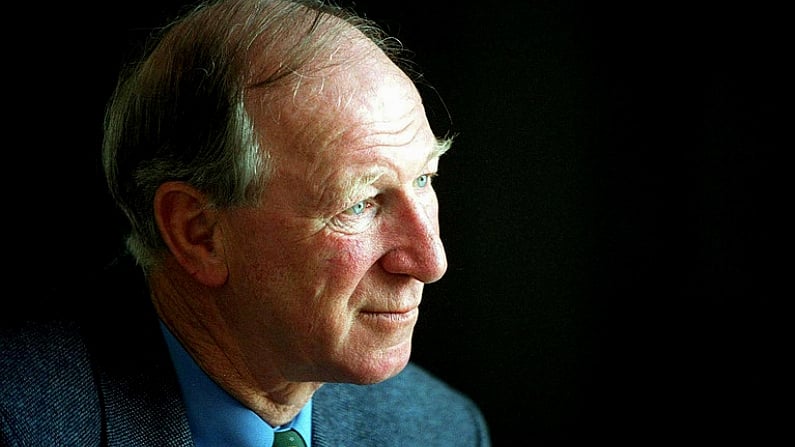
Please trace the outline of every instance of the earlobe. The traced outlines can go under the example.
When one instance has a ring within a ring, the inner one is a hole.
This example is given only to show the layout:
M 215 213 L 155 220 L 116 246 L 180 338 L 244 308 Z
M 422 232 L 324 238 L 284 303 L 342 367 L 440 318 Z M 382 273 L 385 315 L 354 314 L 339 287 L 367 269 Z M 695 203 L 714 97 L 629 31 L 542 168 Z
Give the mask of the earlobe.
M 210 287 L 222 286 L 227 281 L 228 273 L 223 247 L 223 233 L 218 221 L 218 212 L 210 206 L 204 194 L 184 182 L 173 181 L 162 184 L 155 193 L 154 210 L 156 221 L 162 237 L 177 261 L 188 273 L 201 283 Z

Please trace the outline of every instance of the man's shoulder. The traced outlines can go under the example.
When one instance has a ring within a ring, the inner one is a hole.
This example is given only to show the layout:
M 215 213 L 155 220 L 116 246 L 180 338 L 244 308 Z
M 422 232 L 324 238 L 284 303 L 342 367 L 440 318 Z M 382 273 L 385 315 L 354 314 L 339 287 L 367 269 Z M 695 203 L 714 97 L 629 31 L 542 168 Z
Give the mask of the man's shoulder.
M 442 379 L 415 363 L 411 362 L 397 376 L 373 386 L 376 392 L 398 396 L 411 396 L 411 400 L 422 402 L 437 402 L 441 400 L 449 400 L 452 404 L 471 405 L 469 399 Z
M 93 384 L 93 375 L 88 350 L 83 338 L 81 326 L 76 321 L 52 319 L 28 319 L 14 322 L 4 322 L 0 327 L 0 392 L 4 402 L 11 394 L 41 399 L 45 397 L 53 398 L 52 394 L 64 388 L 73 390 L 82 385 Z
M 4 371 L 17 368 L 27 370 L 29 367 L 22 367 L 25 361 L 35 361 L 37 368 L 52 366 L 51 363 L 60 364 L 68 359 L 74 360 L 74 357 L 82 357 L 86 355 L 85 345 L 82 340 L 81 326 L 77 321 L 66 319 L 32 318 L 13 321 L 4 321 L 0 326 L 0 350 L 3 354 L 0 363 Z
M 382 404 L 388 406 L 395 402 L 407 400 L 413 405 L 422 406 L 424 402 L 435 402 L 442 399 L 468 404 L 468 398 L 436 376 L 417 364 L 409 363 L 400 373 L 393 377 L 380 383 L 369 385 L 358 385 L 335 383 L 326 384 L 317 392 L 315 400 L 333 399 L 338 400 L 352 400 L 365 399 L 376 405 Z
M 409 363 L 403 371 L 391 379 L 372 385 L 326 384 L 317 391 L 313 400 L 313 408 L 317 422 L 332 424 L 338 429 L 349 430 L 364 438 L 388 434 L 388 439 L 400 440 L 403 446 L 414 441 L 420 443 L 429 441 L 433 445 L 488 445 L 488 434 L 484 418 L 480 410 L 470 398 L 417 364 Z M 381 437 L 372 439 L 386 439 Z
M 98 392 L 87 348 L 82 339 L 80 326 L 73 322 L 64 320 L 24 320 L 0 325 L 0 412 L 3 417 L 1 434 L 11 444 L 48 440 L 73 445 L 90 445 L 99 439 L 100 416 Z

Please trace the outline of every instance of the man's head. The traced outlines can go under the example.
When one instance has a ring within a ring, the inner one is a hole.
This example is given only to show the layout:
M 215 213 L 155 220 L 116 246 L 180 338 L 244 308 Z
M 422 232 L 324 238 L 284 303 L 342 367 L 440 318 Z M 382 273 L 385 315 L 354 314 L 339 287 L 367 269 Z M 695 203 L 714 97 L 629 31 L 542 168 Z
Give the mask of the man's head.
M 226 349 L 236 369 L 258 381 L 295 381 L 375 383 L 396 374 L 407 363 L 423 285 L 440 279 L 448 265 L 439 235 L 437 199 L 430 182 L 450 141 L 434 137 L 419 94 L 408 75 L 390 57 L 384 39 L 370 23 L 338 11 L 291 1 L 225 1 L 200 9 L 168 28 L 161 42 L 121 85 L 109 110 L 104 158 L 110 189 L 131 221 L 130 249 L 144 268 L 169 284 L 169 306 L 202 318 L 204 331 Z M 258 377 L 261 371 L 271 371 L 268 377 Z

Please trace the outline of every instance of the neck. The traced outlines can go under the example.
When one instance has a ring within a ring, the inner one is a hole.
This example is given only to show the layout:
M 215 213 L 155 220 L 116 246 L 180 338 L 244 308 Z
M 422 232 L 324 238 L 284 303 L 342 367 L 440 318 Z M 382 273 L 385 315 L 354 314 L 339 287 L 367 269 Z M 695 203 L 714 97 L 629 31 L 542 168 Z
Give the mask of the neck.
M 153 273 L 149 279 L 153 303 L 161 319 L 201 369 L 224 390 L 272 426 L 283 425 L 293 420 L 323 383 L 317 382 L 289 382 L 279 371 L 278 362 L 275 358 L 270 363 L 275 366 L 266 370 L 251 368 L 240 346 L 232 335 L 226 322 L 214 304 L 217 297 L 210 291 L 187 278 L 169 271 L 168 274 Z

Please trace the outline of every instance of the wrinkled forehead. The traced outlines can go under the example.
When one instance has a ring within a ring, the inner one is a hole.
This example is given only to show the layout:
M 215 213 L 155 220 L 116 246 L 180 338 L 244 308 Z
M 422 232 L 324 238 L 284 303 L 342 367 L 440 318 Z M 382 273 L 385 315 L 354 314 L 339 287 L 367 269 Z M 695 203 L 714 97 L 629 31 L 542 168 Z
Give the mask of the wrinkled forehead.
M 246 107 L 256 126 L 267 140 L 301 142 L 291 149 L 319 151 L 343 139 L 357 139 L 359 132 L 372 133 L 382 127 L 387 131 L 408 126 L 420 116 L 424 117 L 421 98 L 410 78 L 373 42 L 358 30 L 334 16 L 316 28 L 312 35 L 305 35 L 304 39 L 318 39 L 305 48 L 306 40 L 285 49 L 294 50 L 300 47 L 301 63 L 284 71 L 276 80 L 269 83 L 252 82 L 246 93 Z M 252 55 L 254 79 L 262 79 L 262 73 L 272 72 L 272 53 L 256 53 Z

